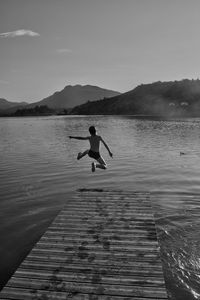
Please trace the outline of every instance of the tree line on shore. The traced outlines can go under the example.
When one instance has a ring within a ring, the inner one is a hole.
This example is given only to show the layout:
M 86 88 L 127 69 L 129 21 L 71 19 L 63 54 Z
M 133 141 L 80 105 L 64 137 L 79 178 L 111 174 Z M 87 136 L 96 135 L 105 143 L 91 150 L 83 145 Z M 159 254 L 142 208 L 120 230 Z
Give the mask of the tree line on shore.
M 37 106 L 29 108 L 26 108 L 26 107 L 18 109 L 14 112 L 10 113 L 1 113 L 0 116 L 36 116 L 40 116 L 57 115 L 64 115 L 69 114 L 69 110 L 65 109 L 54 109 L 50 108 L 46 105 L 37 105 Z

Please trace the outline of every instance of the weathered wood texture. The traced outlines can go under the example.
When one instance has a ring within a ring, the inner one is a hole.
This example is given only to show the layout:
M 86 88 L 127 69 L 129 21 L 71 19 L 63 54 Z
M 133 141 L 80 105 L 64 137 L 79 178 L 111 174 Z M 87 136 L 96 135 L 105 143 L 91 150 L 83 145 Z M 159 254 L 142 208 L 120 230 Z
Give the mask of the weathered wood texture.
M 144 300 L 167 299 L 163 274 L 151 205 L 148 193 L 140 192 L 107 191 L 95 190 L 83 190 L 77 192 L 72 199 L 68 199 L 67 204 L 12 277 L 0 294 L 0 299 L 43 300 L 58 299 L 109 300 L 113 299 L 120 300 L 125 299 Z

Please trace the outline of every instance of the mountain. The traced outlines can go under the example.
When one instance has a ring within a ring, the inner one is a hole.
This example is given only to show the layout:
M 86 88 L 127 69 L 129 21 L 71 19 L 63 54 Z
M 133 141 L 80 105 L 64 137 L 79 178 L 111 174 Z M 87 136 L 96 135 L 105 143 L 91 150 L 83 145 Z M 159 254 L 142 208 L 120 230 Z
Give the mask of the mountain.
M 106 99 L 87 103 L 76 107 L 72 109 L 71 114 L 115 114 L 136 115 L 171 116 L 200 116 L 200 80 L 191 80 L 185 79 L 180 81 L 160 82 L 156 82 L 149 84 L 143 84 L 130 91 L 120 95 L 113 97 L 108 100 Z
M 27 105 L 27 103 L 25 102 L 12 102 L 5 100 L 7 99 L 0 98 L 0 110 L 5 110 L 15 107 L 21 107 L 25 105 Z
M 88 101 L 92 101 L 101 99 L 105 98 L 109 98 L 121 94 L 118 92 L 101 88 L 96 86 L 86 85 L 85 86 L 77 85 L 74 86 L 68 85 L 63 90 L 55 92 L 54 94 L 38 102 L 32 103 L 28 106 L 30 107 L 39 106 L 47 106 L 52 109 L 68 109 L 84 103 Z

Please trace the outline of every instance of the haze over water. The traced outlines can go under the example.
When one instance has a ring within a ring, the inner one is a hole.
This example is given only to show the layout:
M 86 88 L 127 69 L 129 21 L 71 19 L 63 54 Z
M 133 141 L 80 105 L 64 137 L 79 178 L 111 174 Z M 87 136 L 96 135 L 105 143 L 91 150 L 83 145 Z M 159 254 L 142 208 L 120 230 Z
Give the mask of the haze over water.
M 200 236 L 198 231 L 199 223 L 199 204 L 200 182 L 199 170 L 200 166 L 199 134 L 200 130 L 200 119 L 157 120 L 152 118 L 140 118 L 117 116 L 54 116 L 50 117 L 12 118 L 0 118 L 0 125 L 0 217 L 0 279 L 2 285 L 37 241 L 59 211 L 72 195 L 74 191 L 80 188 L 102 188 L 144 191 L 151 191 L 151 200 L 156 217 L 167 286 L 169 291 L 170 299 L 179 299 L 183 300 L 200 299 L 200 286 L 199 282 L 200 268 L 200 257 L 199 252 Z M 104 138 L 114 155 L 113 160 L 102 145 L 101 152 L 108 164 L 107 171 L 98 170 L 94 173 L 91 172 L 91 160 L 87 157 L 77 162 L 77 153 L 88 148 L 88 141 L 69 140 L 68 135 L 89 136 L 88 129 L 90 125 L 95 125 L 99 134 Z

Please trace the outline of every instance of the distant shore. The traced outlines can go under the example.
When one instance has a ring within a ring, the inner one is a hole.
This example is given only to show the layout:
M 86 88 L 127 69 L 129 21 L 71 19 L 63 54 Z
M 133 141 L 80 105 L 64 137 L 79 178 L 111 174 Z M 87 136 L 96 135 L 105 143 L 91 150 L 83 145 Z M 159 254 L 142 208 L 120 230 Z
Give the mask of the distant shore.
M 56 113 L 46 113 L 42 114 L 27 114 L 20 115 L 12 114 L 0 114 L 0 118 L 11 118 L 35 117 L 40 117 L 59 116 L 72 116 L 70 117 L 77 116 L 108 116 L 106 117 L 112 116 L 129 117 L 141 119 L 141 118 L 148 119 L 159 119 L 157 120 L 169 119 L 173 120 L 178 118 L 179 119 L 196 118 L 200 118 L 200 115 L 178 115 L 180 114 L 174 115 L 154 115 L 134 114 L 74 114 Z

